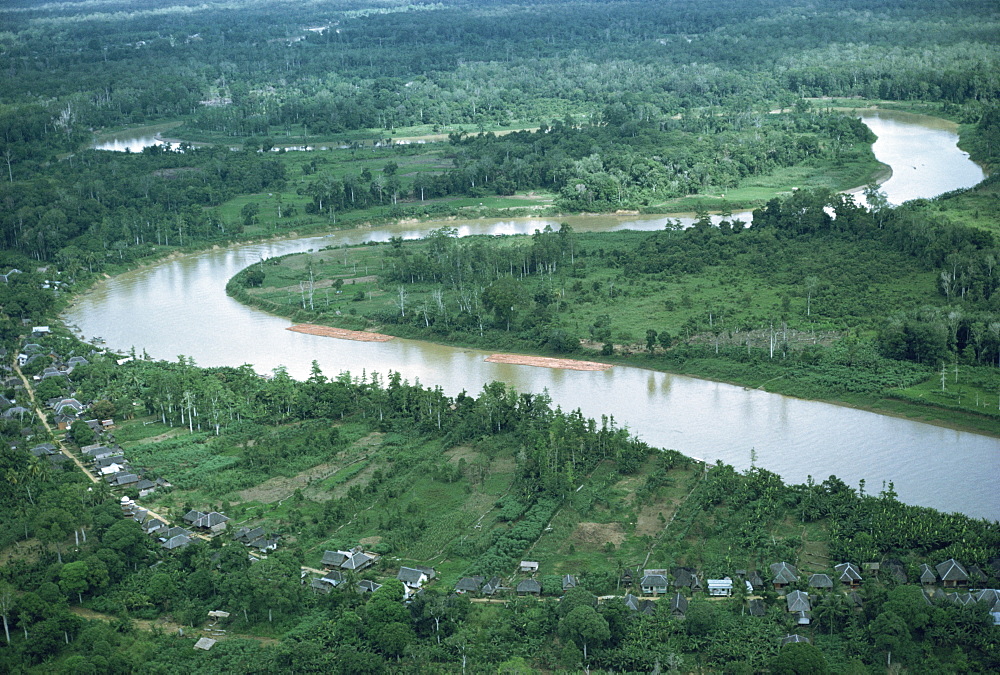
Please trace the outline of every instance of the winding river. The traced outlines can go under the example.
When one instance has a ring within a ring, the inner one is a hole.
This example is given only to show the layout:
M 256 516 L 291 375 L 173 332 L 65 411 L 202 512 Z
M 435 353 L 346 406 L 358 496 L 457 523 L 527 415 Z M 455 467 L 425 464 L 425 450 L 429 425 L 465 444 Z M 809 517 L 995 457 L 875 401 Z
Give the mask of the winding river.
M 217 249 L 170 260 L 104 281 L 77 299 L 63 318 L 89 336 L 102 335 L 111 349 L 145 351 L 155 358 L 173 360 L 182 353 L 203 366 L 250 364 L 261 373 L 282 365 L 296 378 L 306 377 L 314 359 L 326 374 L 398 371 L 409 380 L 442 387 L 447 394 L 478 393 L 487 382 L 499 379 L 522 391 L 547 392 L 564 410 L 580 408 L 587 417 L 610 415 L 653 446 L 674 448 L 690 456 L 748 468 L 754 451 L 757 463 L 796 483 L 836 475 L 853 486 L 863 479 L 872 493 L 891 480 L 902 501 L 999 521 L 1000 440 L 830 404 L 801 400 L 704 380 L 621 366 L 602 372 L 564 371 L 484 362 L 487 352 L 398 339 L 383 343 L 349 342 L 286 331 L 291 322 L 242 305 L 225 295 L 226 281 L 239 270 L 259 259 L 336 244 L 385 241 L 391 236 L 415 237 L 442 224 L 458 228 L 460 234 L 531 232 L 547 223 L 570 222 L 577 230 L 660 229 L 666 217 L 579 216 L 555 220 L 533 219 L 455 221 L 396 226 Z M 982 171 L 956 147 L 957 136 L 949 125 L 916 116 L 880 113 L 862 117 L 879 137 L 875 155 L 893 168 L 893 177 L 882 186 L 893 204 L 972 185 L 983 179 Z

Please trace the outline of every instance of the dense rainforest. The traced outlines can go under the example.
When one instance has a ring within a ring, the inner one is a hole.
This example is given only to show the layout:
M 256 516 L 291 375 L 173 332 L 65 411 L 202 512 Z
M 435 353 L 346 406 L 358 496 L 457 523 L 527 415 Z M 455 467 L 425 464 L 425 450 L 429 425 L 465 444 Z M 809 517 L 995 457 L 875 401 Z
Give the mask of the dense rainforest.
M 12 0 L 0 8 L 0 342 L 5 352 L 0 395 L 0 671 L 16 673 L 425 672 L 997 672 L 1000 540 L 997 523 L 902 504 L 890 484 L 848 486 L 834 475 L 791 486 L 760 466 L 741 472 L 649 446 L 608 416 L 596 420 L 496 382 L 453 396 L 390 373 L 255 373 L 252 367 L 201 368 L 186 356 L 168 364 L 79 342 L 57 317 L 68 301 L 100 278 L 175 253 L 234 242 L 410 219 L 608 212 L 698 213 L 694 227 L 594 235 L 565 226 L 518 238 L 461 238 L 444 226 L 426 238 L 263 261 L 235 276 L 229 291 L 243 301 L 303 320 L 449 342 L 630 363 L 912 414 L 930 402 L 945 423 L 996 434 L 1000 355 L 996 181 L 894 208 L 873 184 L 885 176 L 871 152 L 872 134 L 849 110 L 874 105 L 937 115 L 959 124 L 962 146 L 989 169 L 1000 154 L 998 8 L 986 0 L 668 2 L 323 0 L 301 3 L 91 0 L 59 3 Z M 128 153 L 96 149 L 130 133 L 159 137 Z M 865 204 L 839 191 L 869 184 Z M 732 213 L 754 209 L 751 228 Z

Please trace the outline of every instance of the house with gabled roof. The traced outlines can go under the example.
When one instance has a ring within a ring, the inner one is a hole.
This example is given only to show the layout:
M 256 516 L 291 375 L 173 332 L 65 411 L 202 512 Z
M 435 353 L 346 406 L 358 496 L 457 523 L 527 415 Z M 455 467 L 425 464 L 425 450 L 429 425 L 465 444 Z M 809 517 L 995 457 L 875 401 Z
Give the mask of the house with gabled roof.
M 826 574 L 819 573 L 811 575 L 808 584 L 809 587 L 823 590 L 832 589 L 834 584 L 830 576 Z
M 354 571 L 360 571 L 369 567 L 373 564 L 376 558 L 373 556 L 363 552 L 355 552 L 349 559 L 344 561 L 341 566 L 344 569 Z
M 335 587 L 326 583 L 321 578 L 315 578 L 310 581 L 310 588 L 314 593 L 327 594 L 331 592 Z
M 775 589 L 779 590 L 793 583 L 798 580 L 798 572 L 796 568 L 786 562 L 780 562 L 769 565 L 772 578 L 772 583 Z
M 749 582 L 754 590 L 759 590 L 764 587 L 765 583 L 763 578 L 758 571 L 759 570 L 753 569 L 747 577 L 747 582 Z
M 937 565 L 936 569 L 942 584 L 945 588 L 967 587 L 969 583 L 969 575 L 962 565 L 952 558 Z
M 115 487 L 121 487 L 133 484 L 138 483 L 139 479 L 138 475 L 126 472 L 121 472 L 111 477 L 109 481 L 110 484 Z
M 33 447 L 29 451 L 34 457 L 39 457 L 57 454 L 59 452 L 53 443 L 44 443 Z
M 767 608 L 763 599 L 750 599 L 748 603 L 748 607 L 750 615 L 756 617 L 762 617 L 766 615 Z
M 516 589 L 517 595 L 540 595 L 542 589 L 540 583 L 532 579 L 527 579 L 522 581 L 517 585 Z
M 312 579 L 310 586 L 313 591 L 317 593 L 327 594 L 339 585 L 343 583 L 343 575 L 338 571 L 331 571 L 322 577 Z
M 266 531 L 260 527 L 251 528 L 249 527 L 240 527 L 234 535 L 234 539 L 248 546 L 253 542 L 266 535 Z
M 851 588 L 856 588 L 861 585 L 862 577 L 857 567 L 852 563 L 840 563 L 834 567 L 837 579 L 842 585 Z
M 192 523 L 193 527 L 203 530 L 207 530 L 213 533 L 218 533 L 226 529 L 227 524 L 229 517 L 217 512 L 213 511 L 202 515 Z
M 920 582 L 925 586 L 934 585 L 937 581 L 937 576 L 933 568 L 928 564 L 924 563 L 920 565 Z
M 578 581 L 576 577 L 572 575 L 567 574 L 562 576 L 562 589 L 564 592 L 570 590 L 568 589 L 574 588 L 578 585 Z
M 251 542 L 249 546 L 256 549 L 261 552 L 266 552 L 275 550 L 278 547 L 279 535 L 265 535 Z
M 789 592 L 786 597 L 787 611 L 791 613 L 806 611 L 810 611 L 811 607 L 808 593 L 798 590 Z
M 75 415 L 83 411 L 85 406 L 75 398 L 64 398 L 57 401 L 52 407 L 58 415 Z
M 482 586 L 481 591 L 482 595 L 492 596 L 494 595 L 503 588 L 501 578 L 498 576 L 494 576 Z
M 677 588 L 689 588 L 693 590 L 697 587 L 700 588 L 700 582 L 697 577 L 696 570 L 692 568 L 678 566 L 671 570 L 673 577 L 673 585 Z M 666 575 L 666 570 L 646 570 L 646 574 L 652 574 L 661 573 Z
M 665 594 L 668 589 L 668 579 L 662 574 L 646 574 L 639 583 L 643 594 L 648 595 L 658 595 Z
M 712 596 L 727 597 L 732 595 L 734 586 L 731 578 L 726 577 L 722 579 L 708 579 L 707 582 L 709 595 Z
M 633 611 L 639 611 L 639 598 L 631 593 L 627 593 L 623 599 L 624 603 L 627 608 Z
M 373 593 L 378 590 L 382 587 L 382 585 L 370 580 L 363 580 L 357 584 L 357 589 L 359 593 L 366 593 L 370 592 Z
M 520 563 L 520 571 L 526 573 L 536 573 L 539 568 L 539 563 L 536 561 L 526 561 L 522 560 Z
M 977 603 L 986 605 L 992 607 L 1000 601 L 1000 589 L 986 589 L 979 591 L 976 595 L 976 599 Z
M 19 405 L 9 408 L 2 413 L 2 417 L 9 420 L 14 419 L 23 420 L 24 415 L 29 415 L 32 413 L 29 409 Z
M 810 643 L 810 641 L 807 637 L 801 636 L 797 634 L 791 634 L 781 639 L 781 647 L 788 644 L 803 643 Z
M 344 574 L 337 570 L 332 570 L 324 574 L 324 576 L 320 578 L 320 580 L 332 586 L 336 586 L 344 582 Z
M 429 580 L 429 576 L 423 571 L 415 568 L 405 567 L 401 567 L 396 578 L 401 581 L 408 590 L 407 595 L 421 589 L 423 583 Z
M 683 619 L 688 607 L 688 600 L 680 592 L 676 592 L 673 597 L 670 597 L 669 608 L 672 617 Z
M 322 566 L 327 569 L 338 568 L 351 556 L 343 551 L 328 551 L 330 550 L 324 552 L 321 562 Z
M 484 578 L 482 576 L 462 577 L 456 584 L 455 589 L 456 593 L 478 593 L 480 590 L 484 582 Z
M 179 534 L 164 541 L 161 545 L 164 548 L 168 550 L 173 550 L 187 546 L 191 540 L 189 536 L 185 534 Z
M 143 524 L 143 528 L 146 534 L 154 537 L 160 530 L 167 529 L 168 527 L 167 523 L 154 517 L 147 519 Z

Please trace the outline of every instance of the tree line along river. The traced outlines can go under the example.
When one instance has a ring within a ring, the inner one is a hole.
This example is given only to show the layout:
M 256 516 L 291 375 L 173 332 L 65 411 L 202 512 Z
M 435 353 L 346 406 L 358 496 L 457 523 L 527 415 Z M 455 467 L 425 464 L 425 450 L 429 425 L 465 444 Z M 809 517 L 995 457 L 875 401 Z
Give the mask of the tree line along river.
M 527 233 L 566 221 L 579 231 L 663 228 L 667 217 L 569 216 L 553 220 L 535 218 L 436 222 L 337 232 L 330 235 L 234 246 L 168 260 L 106 280 L 76 299 L 63 318 L 89 335 L 102 335 L 111 349 L 145 351 L 155 358 L 172 360 L 183 353 L 205 367 L 250 364 L 260 373 L 284 365 L 293 377 L 306 378 L 315 359 L 326 374 L 398 371 L 408 380 L 441 387 L 449 394 L 481 392 L 483 385 L 497 379 L 525 392 L 547 392 L 565 411 L 578 408 L 588 417 L 610 416 L 651 445 L 676 449 L 690 456 L 749 468 L 753 451 L 757 465 L 778 473 L 789 482 L 804 482 L 811 474 L 818 482 L 834 474 L 855 487 L 863 478 L 871 491 L 878 491 L 884 481 L 892 481 L 901 501 L 1000 521 L 1000 501 L 995 498 L 1000 472 L 1000 440 L 988 437 L 819 402 L 801 400 L 720 383 L 623 366 L 600 372 L 568 371 L 484 362 L 488 352 L 399 339 L 381 343 L 350 342 L 287 331 L 290 321 L 242 305 L 226 295 L 225 284 L 239 270 L 261 259 L 330 246 L 388 240 L 392 236 L 415 237 L 446 224 L 463 235 Z M 983 178 L 982 170 L 957 148 L 957 136 L 949 124 L 926 117 L 880 112 L 862 116 L 879 138 L 873 147 L 877 157 L 894 171 L 883 188 L 892 204 L 975 185 Z

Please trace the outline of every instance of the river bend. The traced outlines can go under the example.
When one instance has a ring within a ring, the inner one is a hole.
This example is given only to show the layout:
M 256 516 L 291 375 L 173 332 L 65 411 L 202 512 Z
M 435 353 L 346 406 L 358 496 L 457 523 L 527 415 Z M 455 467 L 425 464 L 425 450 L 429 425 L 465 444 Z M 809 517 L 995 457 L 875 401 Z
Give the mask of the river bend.
M 388 240 L 390 236 L 415 237 L 436 226 L 456 227 L 461 235 L 522 233 L 568 221 L 578 230 L 661 229 L 666 217 L 577 216 L 555 220 L 527 219 L 458 221 L 404 225 L 218 249 L 172 259 L 101 282 L 77 299 L 64 315 L 65 323 L 78 326 L 86 336 L 103 336 L 111 349 L 145 351 L 155 358 L 173 360 L 183 353 L 202 366 L 251 365 L 261 373 L 283 364 L 294 378 L 305 378 L 314 359 L 326 374 L 399 371 L 407 380 L 441 386 L 447 394 L 478 393 L 487 382 L 499 379 L 526 393 L 547 390 L 556 404 L 567 410 L 578 408 L 589 418 L 610 415 L 653 446 L 671 448 L 707 461 L 721 460 L 743 470 L 750 466 L 753 451 L 757 465 L 779 473 L 788 482 L 804 482 L 810 474 L 818 482 L 834 474 L 855 487 L 864 478 L 869 492 L 877 492 L 884 481 L 892 481 L 902 501 L 999 521 L 1000 440 L 830 404 L 801 400 L 704 380 L 621 366 L 602 372 L 563 371 L 484 362 L 487 352 L 398 339 L 383 343 L 350 342 L 286 331 L 289 321 L 240 304 L 224 294 L 228 278 L 259 259 L 338 244 Z M 955 131 L 928 118 L 885 113 L 863 117 L 879 137 L 874 147 L 877 158 L 893 167 L 893 176 L 883 187 L 892 203 L 974 185 L 984 174 L 956 145 Z

